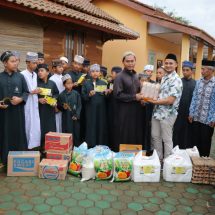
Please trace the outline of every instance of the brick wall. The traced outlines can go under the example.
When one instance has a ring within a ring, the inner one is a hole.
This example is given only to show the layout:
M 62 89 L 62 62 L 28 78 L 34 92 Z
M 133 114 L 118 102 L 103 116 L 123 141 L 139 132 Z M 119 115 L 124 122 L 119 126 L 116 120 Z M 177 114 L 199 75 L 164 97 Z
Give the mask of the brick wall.
M 71 24 L 70 25 L 62 23 L 62 24 L 57 23 L 51 25 L 44 29 L 44 40 L 43 44 L 46 63 L 50 64 L 51 66 L 51 61 L 60 57 L 66 55 L 65 50 L 65 48 L 66 32 L 73 31 L 75 32 L 74 41 L 74 52 L 72 53 L 76 54 L 77 52 L 77 44 L 78 40 L 77 36 L 76 31 L 80 31 L 84 32 L 85 38 L 85 43 L 84 56 L 92 61 L 90 62 L 92 63 L 96 63 L 101 64 L 102 62 L 102 41 L 101 43 L 102 33 L 99 31 L 84 28 L 80 26 L 76 26 Z

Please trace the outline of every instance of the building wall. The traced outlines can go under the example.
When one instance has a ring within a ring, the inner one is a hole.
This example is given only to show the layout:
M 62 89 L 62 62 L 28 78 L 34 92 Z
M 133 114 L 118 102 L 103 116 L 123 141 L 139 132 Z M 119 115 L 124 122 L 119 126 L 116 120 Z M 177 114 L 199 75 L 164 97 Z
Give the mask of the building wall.
M 39 51 L 43 51 L 43 30 L 41 26 L 39 24 L 31 15 L 23 13 L 16 11 L 0 8 L 0 53 L 1 55 L 4 51 L 11 50 L 16 50 L 20 52 L 21 54 L 21 61 L 19 67 L 20 71 L 26 68 L 25 60 L 26 54 L 29 51 L 33 51 L 37 52 Z M 0 71 L 4 70 L 3 69 L 3 65 L 4 64 L 0 63 Z
M 93 3 L 119 20 L 127 26 L 134 30 L 140 34 L 140 38 L 136 40 L 119 40 L 109 41 L 104 44 L 103 49 L 103 56 L 102 61 L 104 65 L 108 66 L 109 70 L 113 66 L 117 65 L 121 65 L 121 58 L 124 51 L 131 50 L 136 54 L 137 58 L 136 70 L 139 72 L 143 70 L 144 66 L 150 62 L 149 58 L 153 53 L 155 58 L 154 61 L 155 68 L 157 65 L 157 60 L 163 60 L 168 52 L 172 52 L 176 54 L 179 59 L 180 57 L 180 52 L 181 46 L 167 41 L 168 40 L 161 39 L 157 37 L 152 36 L 147 34 L 147 22 L 142 18 L 142 14 L 128 7 L 118 3 L 111 1 L 113 0 L 104 1 L 98 0 L 94 0 Z
M 155 54 L 154 65 L 156 70 L 158 66 L 157 67 L 158 60 L 164 62 L 164 60 L 167 54 L 170 53 L 174 53 L 177 57 L 178 62 L 180 62 L 181 45 L 178 45 L 174 43 L 168 41 L 154 36 L 148 35 L 147 38 L 147 51 L 150 56 L 150 53 L 154 53 Z M 154 72 L 153 78 L 155 81 L 155 74 Z M 150 63 L 149 61 L 148 59 L 148 63 Z
M 116 3 L 110 0 L 104 1 L 95 0 L 93 3 L 111 15 L 119 20 L 124 24 L 140 34 L 140 38 L 136 40 L 115 40 L 106 42 L 103 47 L 103 54 L 102 61 L 103 65 L 107 66 L 110 71 L 112 66 L 121 65 L 122 56 L 125 51 L 132 51 L 136 54 L 137 58 L 136 71 L 142 71 L 143 67 L 147 62 L 146 42 L 147 32 L 147 23 L 142 18 L 140 13 L 118 3 Z

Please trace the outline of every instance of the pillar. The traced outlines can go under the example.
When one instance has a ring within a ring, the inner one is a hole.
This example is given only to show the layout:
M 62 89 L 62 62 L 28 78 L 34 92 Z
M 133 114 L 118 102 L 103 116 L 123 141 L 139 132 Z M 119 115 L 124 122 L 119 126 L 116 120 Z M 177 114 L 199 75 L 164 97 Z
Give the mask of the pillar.
M 188 61 L 189 60 L 190 44 L 190 36 L 187 34 L 183 34 L 182 37 L 181 48 L 181 52 L 180 61 L 178 67 L 179 65 L 178 72 L 179 70 L 179 75 L 182 76 L 182 62 L 186 60 Z
M 197 55 L 196 60 L 196 65 L 195 78 L 196 80 L 200 79 L 201 75 L 201 69 L 202 65 L 203 53 L 204 44 L 202 40 L 200 41 L 198 41 Z

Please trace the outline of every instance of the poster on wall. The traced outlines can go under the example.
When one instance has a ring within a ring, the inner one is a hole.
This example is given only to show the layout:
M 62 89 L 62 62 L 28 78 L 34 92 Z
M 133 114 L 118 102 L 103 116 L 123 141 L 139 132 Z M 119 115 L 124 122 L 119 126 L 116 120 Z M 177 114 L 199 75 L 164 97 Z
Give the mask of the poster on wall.
M 148 56 L 148 63 L 151 65 L 155 65 L 156 55 L 154 51 L 150 50 Z
M 159 67 L 163 66 L 163 60 L 157 60 L 157 68 L 161 68 Z

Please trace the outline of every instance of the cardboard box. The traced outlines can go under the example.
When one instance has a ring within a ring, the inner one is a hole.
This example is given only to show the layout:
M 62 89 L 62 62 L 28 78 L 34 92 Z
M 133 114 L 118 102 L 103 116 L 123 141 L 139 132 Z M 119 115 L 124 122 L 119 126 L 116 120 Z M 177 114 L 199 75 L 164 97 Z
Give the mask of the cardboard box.
M 138 152 L 142 150 L 142 145 L 138 145 L 128 144 L 120 144 L 120 150 L 118 151 L 128 153 L 133 153 L 137 154 Z M 143 153 L 145 153 L 144 151 Z
M 39 167 L 39 178 L 50 179 L 61 180 L 65 180 L 65 179 L 67 173 L 68 165 L 68 161 L 64 160 L 45 159 L 44 159 L 40 162 Z
M 46 152 L 46 157 L 47 159 L 62 160 L 67 160 L 69 163 L 71 160 L 71 153 L 67 154 L 58 153 L 52 152 Z
M 38 170 L 40 159 L 40 152 L 38 151 L 10 151 L 8 155 L 8 161 L 7 176 L 37 176 L 38 174 Z
M 58 153 L 67 154 L 71 153 L 73 146 L 72 134 L 62 133 L 50 132 L 46 134 L 45 139 L 45 151 L 50 152 L 54 152 Z

